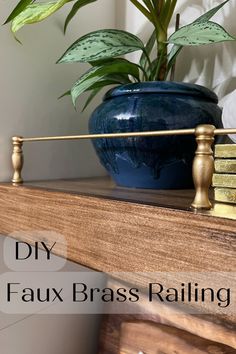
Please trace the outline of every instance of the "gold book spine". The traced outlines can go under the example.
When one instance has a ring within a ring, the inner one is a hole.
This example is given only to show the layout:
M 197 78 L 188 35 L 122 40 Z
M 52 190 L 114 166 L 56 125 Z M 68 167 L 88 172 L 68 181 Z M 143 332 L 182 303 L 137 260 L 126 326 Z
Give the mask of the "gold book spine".
M 236 158 L 236 144 L 217 144 L 219 145 L 215 145 L 215 157 L 218 158 Z
M 212 182 L 213 187 L 219 187 L 232 188 L 236 188 L 236 173 L 235 175 L 231 174 L 219 174 L 215 173 L 213 176 L 213 184 Z
M 236 204 L 236 189 L 224 188 L 215 188 L 214 192 L 215 194 L 215 200 L 218 201 L 223 202 Z
M 236 175 L 236 159 L 216 159 L 215 162 L 215 172 L 220 173 L 224 173 L 228 174 L 229 173 L 235 173 Z

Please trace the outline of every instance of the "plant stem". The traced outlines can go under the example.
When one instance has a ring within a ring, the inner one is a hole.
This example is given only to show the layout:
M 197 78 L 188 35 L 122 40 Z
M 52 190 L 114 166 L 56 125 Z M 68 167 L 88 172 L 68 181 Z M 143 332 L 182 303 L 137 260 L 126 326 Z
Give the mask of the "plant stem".
M 168 50 L 167 51 L 168 45 L 167 41 L 168 37 L 168 33 L 167 35 L 169 24 L 173 15 L 177 2 L 177 0 L 166 0 L 168 1 L 162 3 L 162 7 L 159 16 L 161 19 L 163 26 L 163 31 L 157 34 L 158 50 L 158 62 L 155 79 L 159 81 L 161 81 L 165 80 L 166 76 L 167 68 L 168 64 L 168 60 L 167 56 Z
M 160 0 L 158 1 L 157 2 L 157 11 L 158 17 L 162 12 L 163 7 L 165 4 L 164 0 Z
M 143 0 L 145 4 L 149 11 L 152 18 L 152 22 L 156 29 L 156 30 L 160 32 L 163 31 L 163 27 L 161 21 L 160 22 L 160 17 L 156 12 L 156 10 L 154 6 L 153 5 L 151 0 Z
M 165 33 L 164 37 L 160 38 L 159 37 L 158 50 L 158 64 L 155 78 L 154 79 L 159 81 L 163 81 L 165 79 L 167 67 L 167 42 L 167 33 Z
M 177 2 L 177 0 L 170 0 L 170 4 L 168 10 L 166 18 L 166 26 L 169 26 L 169 24 L 173 15 Z
M 153 79 L 163 81 L 165 78 L 168 64 L 167 53 L 167 49 L 168 45 L 167 40 L 168 36 L 167 35 L 168 27 L 178 0 L 143 0 L 144 6 L 137 0 L 130 0 L 136 8 L 142 12 L 155 27 L 157 46 L 157 55 L 158 61 L 155 75 Z M 149 66 L 151 67 L 151 62 L 148 53 L 143 53 L 147 56 Z M 147 78 L 147 74 L 145 74 L 145 78 Z
M 171 69 L 170 80 L 170 81 L 174 81 L 175 75 L 176 62 L 175 61 Z M 180 16 L 179 12 L 176 16 L 176 21 L 175 30 L 177 31 L 179 29 L 180 25 Z
M 155 10 L 156 10 L 157 12 L 158 6 L 159 1 L 154 0 L 150 0 L 152 1 L 152 4 Z M 161 0 L 161 1 L 162 1 L 163 0 Z
M 141 4 L 140 5 L 139 1 L 135 0 L 130 0 L 137 9 L 141 12 L 142 12 L 145 17 L 151 22 L 153 22 L 152 16 L 151 15 L 147 9 Z

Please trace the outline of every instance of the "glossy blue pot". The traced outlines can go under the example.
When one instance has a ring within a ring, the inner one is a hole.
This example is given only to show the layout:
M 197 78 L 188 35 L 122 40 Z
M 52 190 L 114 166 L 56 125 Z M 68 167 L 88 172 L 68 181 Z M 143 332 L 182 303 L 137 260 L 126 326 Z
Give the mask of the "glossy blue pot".
M 216 95 L 206 88 L 198 85 L 173 82 L 145 82 L 123 85 L 111 90 L 105 96 L 103 102 L 92 114 L 89 124 L 89 133 L 111 133 L 177 129 L 194 128 L 200 124 L 212 124 L 218 127 L 221 126 L 221 109 L 217 106 L 218 100 Z M 193 187 L 192 176 L 192 163 L 196 147 L 195 136 L 169 136 L 167 137 L 150 137 L 146 138 L 140 137 L 131 138 L 99 139 L 92 141 L 101 162 L 118 185 L 128 187 L 162 189 L 176 189 Z

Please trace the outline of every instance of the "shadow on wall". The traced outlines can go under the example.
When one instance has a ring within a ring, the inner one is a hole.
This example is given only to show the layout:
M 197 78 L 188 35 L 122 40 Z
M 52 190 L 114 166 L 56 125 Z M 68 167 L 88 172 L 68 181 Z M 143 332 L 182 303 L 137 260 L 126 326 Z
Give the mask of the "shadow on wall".
M 179 81 L 187 81 L 192 83 L 201 84 L 213 90 L 218 94 L 220 99 L 235 89 L 236 75 L 236 43 L 232 42 L 228 42 L 226 43 L 222 43 L 198 47 L 192 47 L 184 48 L 177 62 L 176 79 Z M 182 4 L 178 10 L 182 15 L 183 26 L 190 22 L 189 19 L 194 20 L 195 18 L 203 13 L 202 9 L 206 12 L 211 8 L 222 2 L 220 1 L 205 1 L 190 0 L 182 2 Z M 212 20 L 217 22 L 223 25 L 229 33 L 236 35 L 235 10 L 236 5 L 234 1 L 229 1 L 229 3 L 217 13 Z M 185 6 L 188 2 L 188 9 L 186 10 Z M 184 66 L 180 66 L 182 62 L 184 62 Z M 191 11 L 189 8 L 191 5 Z
M 230 42 L 198 47 L 188 47 L 184 48 L 177 61 L 176 74 L 176 81 L 184 81 L 203 85 L 215 91 L 218 95 L 220 99 L 235 89 L 236 77 L 236 42 Z M 140 16 L 135 8 L 131 5 L 129 0 L 127 0 L 126 7 L 124 0 L 119 0 L 117 6 L 117 24 L 118 28 L 125 28 L 135 33 L 146 43 L 152 30 L 152 26 Z M 181 26 L 187 25 L 205 12 L 223 2 L 219 0 L 216 1 L 212 0 L 179 0 L 177 10 L 181 15 Z M 232 0 L 227 4 L 217 13 L 212 20 L 217 22 L 223 25 L 229 33 L 236 35 L 236 27 L 235 16 L 236 2 Z M 138 54 L 133 54 L 131 58 L 138 59 Z M 174 31 L 174 22 L 173 20 L 171 31 Z

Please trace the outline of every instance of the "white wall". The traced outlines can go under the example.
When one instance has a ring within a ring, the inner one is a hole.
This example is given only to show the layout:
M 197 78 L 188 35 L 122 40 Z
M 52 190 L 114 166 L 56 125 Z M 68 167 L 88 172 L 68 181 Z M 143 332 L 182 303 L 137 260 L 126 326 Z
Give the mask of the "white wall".
M 101 28 L 114 27 L 115 23 L 115 0 L 101 0 L 82 9 L 79 15 L 72 22 L 65 37 L 62 32 L 63 22 L 70 7 L 63 9 L 58 13 L 44 22 L 36 25 L 28 25 L 19 32 L 18 37 L 24 45 L 20 45 L 13 39 L 8 26 L 0 27 L 0 74 L 1 82 L 0 109 L 0 180 L 9 180 L 11 175 L 10 152 L 10 137 L 14 135 L 30 136 L 67 135 L 83 133 L 87 131 L 87 123 L 90 113 L 98 103 L 98 98 L 85 113 L 75 112 L 69 97 L 61 100 L 57 99 L 60 95 L 70 88 L 85 68 L 83 64 L 65 64 L 55 65 L 56 61 L 72 42 L 84 33 Z M 89 141 L 75 142 L 36 143 L 25 146 L 25 160 L 24 175 L 25 179 L 41 179 L 101 175 L 105 173 L 98 160 Z M 0 6 L 0 23 L 3 23 L 16 3 L 16 0 L 2 0 Z
M 228 93 L 234 90 L 236 86 L 236 42 L 227 42 L 229 43 L 197 47 L 188 47 L 183 50 L 177 61 L 176 76 L 176 81 L 185 81 L 204 85 L 215 91 L 221 98 Z M 222 2 L 221 0 L 179 0 L 177 10 L 181 15 L 181 26 L 191 22 L 203 13 Z M 147 40 L 152 28 L 143 17 L 128 0 L 119 0 L 125 3 L 123 10 L 123 16 L 125 20 L 126 29 L 139 35 L 143 40 Z M 236 4 L 236 0 L 231 0 L 224 8 L 220 10 L 213 20 L 221 24 L 232 34 L 236 35 L 236 23 L 235 18 Z M 118 20 L 118 26 L 122 27 L 125 22 Z
M 58 101 L 57 97 L 69 88 L 84 70 L 83 65 L 78 64 L 70 65 L 54 65 L 56 61 L 69 45 L 82 34 L 100 28 L 115 27 L 115 2 L 111 0 L 102 0 L 82 10 L 78 18 L 73 21 L 65 38 L 62 33 L 63 21 L 68 10 L 62 10 L 44 23 L 22 29 L 18 35 L 23 44 L 19 45 L 13 38 L 8 27 L 0 27 L 0 76 L 1 80 L 0 109 L 0 181 L 8 181 L 11 176 L 11 152 L 10 137 L 14 135 L 30 136 L 67 135 L 83 133 L 87 131 L 87 121 L 92 110 L 98 104 L 99 99 L 84 113 L 75 112 L 69 98 Z M 42 354 L 96 354 L 97 339 L 100 317 L 96 315 L 82 316 L 57 315 L 51 316 L 34 315 L 30 316 L 17 316 L 0 313 L 0 347 L 5 354 Z M 85 141 L 77 142 L 61 142 L 24 145 L 25 161 L 24 176 L 26 180 L 33 179 L 64 178 L 84 176 L 101 175 L 105 173 L 101 167 L 90 143 Z M 16 1 L 2 0 L 0 6 L 0 22 L 3 23 Z M 0 238 L 0 274 L 7 271 L 2 261 L 2 238 Z M 71 263 L 66 266 L 69 271 L 80 271 L 79 266 Z

